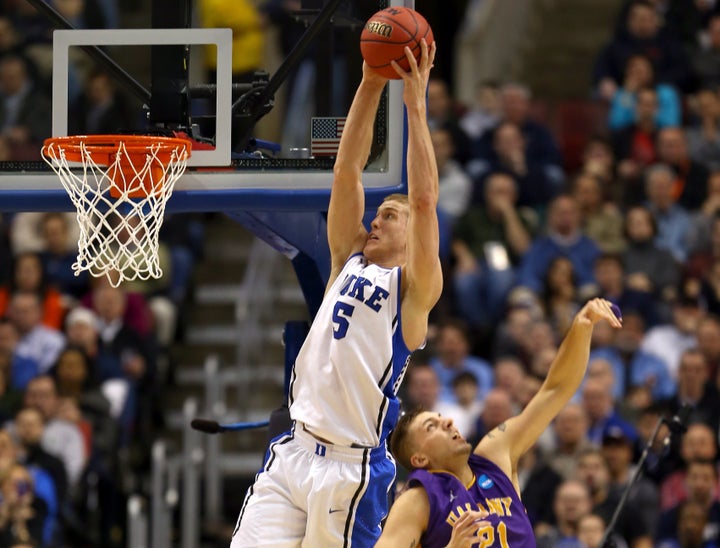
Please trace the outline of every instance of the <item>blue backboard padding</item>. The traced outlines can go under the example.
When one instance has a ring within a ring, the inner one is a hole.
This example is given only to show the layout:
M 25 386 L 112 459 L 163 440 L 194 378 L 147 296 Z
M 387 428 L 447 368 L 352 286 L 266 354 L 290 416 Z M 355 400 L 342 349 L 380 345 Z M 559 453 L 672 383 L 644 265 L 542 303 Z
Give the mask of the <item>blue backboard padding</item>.
M 264 211 L 327 211 L 330 193 L 329 189 L 306 190 L 248 189 L 224 190 L 191 190 L 174 192 L 167 204 L 167 212 L 183 212 Z M 74 207 L 63 188 L 55 190 L 0 190 L 0 212 L 22 212 L 73 211 Z M 388 187 L 366 190 L 366 205 L 370 208 L 376 207 L 386 195 L 396 192 L 406 192 L 406 186 L 402 184 L 395 187 Z

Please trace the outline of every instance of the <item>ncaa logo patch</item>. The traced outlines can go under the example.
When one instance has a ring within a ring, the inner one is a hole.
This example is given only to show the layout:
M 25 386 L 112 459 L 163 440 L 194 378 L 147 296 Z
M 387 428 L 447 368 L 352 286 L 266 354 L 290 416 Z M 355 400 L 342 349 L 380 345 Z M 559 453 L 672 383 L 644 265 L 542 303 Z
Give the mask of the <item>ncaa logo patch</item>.
M 487 475 L 484 474 L 478 478 L 477 482 L 478 486 L 482 489 L 489 489 L 493 487 L 494 483 L 492 479 L 487 476 Z

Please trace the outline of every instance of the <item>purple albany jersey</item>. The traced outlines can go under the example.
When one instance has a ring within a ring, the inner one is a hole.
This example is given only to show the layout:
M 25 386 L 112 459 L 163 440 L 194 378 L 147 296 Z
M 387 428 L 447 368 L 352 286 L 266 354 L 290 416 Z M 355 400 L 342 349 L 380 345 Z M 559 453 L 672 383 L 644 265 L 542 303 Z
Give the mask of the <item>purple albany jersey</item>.
M 422 548 L 444 547 L 450 542 L 453 524 L 468 510 L 477 510 L 489 512 L 485 520 L 491 524 L 478 530 L 478 542 L 472 546 L 482 548 L 494 546 L 505 548 L 530 547 L 536 546 L 533 530 L 524 507 L 510 479 L 493 463 L 487 459 L 473 454 L 469 458 L 469 465 L 475 475 L 471 486 L 464 486 L 457 477 L 447 472 L 440 471 L 414 470 L 408 478 L 408 486 L 422 486 L 427 493 L 430 504 L 430 515 L 427 529 L 421 538 Z

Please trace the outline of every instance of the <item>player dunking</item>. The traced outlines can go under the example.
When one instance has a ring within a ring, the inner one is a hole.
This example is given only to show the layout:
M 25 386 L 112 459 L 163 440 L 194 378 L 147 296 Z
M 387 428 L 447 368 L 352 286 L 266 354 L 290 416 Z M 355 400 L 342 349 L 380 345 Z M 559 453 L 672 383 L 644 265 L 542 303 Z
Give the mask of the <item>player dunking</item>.
M 437 215 L 438 175 L 426 119 L 426 88 L 436 49 L 423 41 L 419 64 L 406 47 L 410 70 L 407 74 L 394 64 L 404 83 L 403 98 L 408 118 L 408 195 L 390 195 L 379 207 L 368 234 L 363 225 L 364 193 L 361 178 L 370 150 L 375 115 L 386 79 L 364 66 L 363 77 L 349 111 L 336 160 L 328 216 L 328 238 L 331 254 L 331 273 L 323 301 L 295 363 L 290 388 L 290 411 L 294 427 L 271 442 L 264 467 L 246 495 L 230 548 L 266 546 L 291 547 L 373 546 L 381 533 L 380 524 L 387 513 L 387 496 L 395 476 L 395 464 L 385 443 L 400 414 L 396 395 L 411 352 L 423 344 L 426 336 L 428 315 L 442 291 Z
M 535 547 L 533 530 L 521 501 L 517 470 L 519 458 L 528 450 L 577 390 L 584 376 L 588 360 L 593 324 L 605 319 L 615 328 L 621 327 L 621 322 L 612 311 L 610 302 L 597 298 L 587 303 L 576 316 L 539 391 L 520 414 L 501 424 L 482 439 L 474 451 L 454 427 L 452 420 L 430 412 L 410 412 L 400 419 L 391 439 L 392 451 L 403 466 L 413 471 L 408 479 L 408 488 L 393 505 L 377 548 L 415 547 L 420 545 L 424 548 L 442 547 L 467 548 L 479 546 L 522 547 Z

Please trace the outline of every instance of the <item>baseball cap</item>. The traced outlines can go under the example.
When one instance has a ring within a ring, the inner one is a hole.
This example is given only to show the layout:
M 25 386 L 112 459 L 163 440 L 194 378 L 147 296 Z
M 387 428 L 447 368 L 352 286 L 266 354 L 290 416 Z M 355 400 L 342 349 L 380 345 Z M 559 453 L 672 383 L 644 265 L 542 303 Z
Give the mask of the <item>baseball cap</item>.
M 82 307 L 76 307 L 67 314 L 66 321 L 66 328 L 76 324 L 82 323 L 90 326 L 96 328 L 98 324 L 98 316 L 90 309 Z
M 602 437 L 602 444 L 625 443 L 629 445 L 633 443 L 635 436 L 620 425 L 610 425 L 604 431 Z

